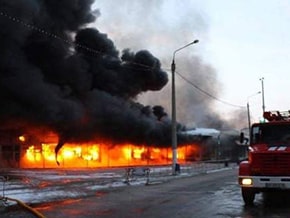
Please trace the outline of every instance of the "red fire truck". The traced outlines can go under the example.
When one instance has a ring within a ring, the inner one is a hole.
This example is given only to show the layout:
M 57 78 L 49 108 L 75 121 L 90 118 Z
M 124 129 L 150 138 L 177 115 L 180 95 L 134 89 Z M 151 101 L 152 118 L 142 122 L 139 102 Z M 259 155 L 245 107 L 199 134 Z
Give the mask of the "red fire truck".
M 238 180 L 241 187 L 242 195 L 244 201 L 247 206 L 253 204 L 256 194 L 263 192 L 272 192 L 290 190 L 290 111 L 285 111 L 281 112 L 277 111 L 270 111 L 264 113 L 265 122 L 257 123 L 253 124 L 250 129 L 249 140 L 248 160 L 240 162 Z M 246 139 L 244 133 L 241 133 L 241 143 L 245 143 Z

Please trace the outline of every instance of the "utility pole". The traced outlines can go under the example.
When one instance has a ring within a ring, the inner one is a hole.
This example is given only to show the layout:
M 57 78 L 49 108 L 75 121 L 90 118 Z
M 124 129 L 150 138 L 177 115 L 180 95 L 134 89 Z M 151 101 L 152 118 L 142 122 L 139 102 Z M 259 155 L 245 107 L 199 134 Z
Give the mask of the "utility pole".
M 265 109 L 265 105 L 264 92 L 264 84 L 263 80 L 264 82 L 264 77 L 260 78 L 262 89 L 262 112 L 263 112 L 262 116 L 264 116 Z M 265 119 L 264 120 L 265 122 Z
M 248 121 L 249 135 L 250 133 L 251 122 L 250 113 L 250 106 L 249 102 L 250 98 L 255 96 L 261 93 L 261 91 L 258 91 L 258 92 L 251 95 L 247 97 L 247 113 Z

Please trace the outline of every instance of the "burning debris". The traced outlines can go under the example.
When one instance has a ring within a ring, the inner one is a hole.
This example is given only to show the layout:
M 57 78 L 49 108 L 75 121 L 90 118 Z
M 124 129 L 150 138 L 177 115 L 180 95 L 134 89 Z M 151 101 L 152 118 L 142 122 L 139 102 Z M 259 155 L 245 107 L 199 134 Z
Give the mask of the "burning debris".
M 165 147 L 170 145 L 171 137 L 171 123 L 162 106 L 145 106 L 135 101 L 138 95 L 144 92 L 161 90 L 168 83 L 168 77 L 161 67 L 160 61 L 147 50 L 133 52 L 129 50 L 125 50 L 120 54 L 113 42 L 107 35 L 93 28 L 85 27 L 96 19 L 91 7 L 93 0 L 72 0 L 68 1 L 50 0 L 18 0 L 14 1 L 2 0 L 0 4 L 0 55 L 0 97 L 2 104 L 0 109 L 1 129 L 12 127 L 24 131 L 34 128 L 44 128 L 54 132 L 58 135 L 59 141 L 55 149 L 55 156 L 65 143 L 73 142 L 100 141 L 110 141 L 116 144 L 121 143 L 132 143 L 136 145 L 141 145 Z M 178 139 L 181 144 L 195 139 L 180 135 Z M 178 131 L 183 127 L 179 124 Z

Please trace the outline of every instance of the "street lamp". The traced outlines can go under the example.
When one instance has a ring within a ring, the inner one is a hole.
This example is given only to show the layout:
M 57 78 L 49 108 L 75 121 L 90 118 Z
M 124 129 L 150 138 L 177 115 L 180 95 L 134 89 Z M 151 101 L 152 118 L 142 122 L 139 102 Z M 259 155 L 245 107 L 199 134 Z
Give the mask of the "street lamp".
M 177 155 L 177 143 L 176 124 L 176 111 L 175 92 L 175 54 L 179 51 L 191 45 L 199 42 L 199 40 L 195 40 L 190 43 L 178 49 L 173 52 L 173 57 L 171 66 L 172 78 L 172 171 L 174 176 L 176 173 Z
M 247 97 L 247 111 L 248 121 L 249 135 L 250 135 L 251 120 L 250 119 L 250 113 L 249 100 L 250 98 L 255 96 L 261 93 L 261 91 L 258 91 L 258 92 L 251 95 Z

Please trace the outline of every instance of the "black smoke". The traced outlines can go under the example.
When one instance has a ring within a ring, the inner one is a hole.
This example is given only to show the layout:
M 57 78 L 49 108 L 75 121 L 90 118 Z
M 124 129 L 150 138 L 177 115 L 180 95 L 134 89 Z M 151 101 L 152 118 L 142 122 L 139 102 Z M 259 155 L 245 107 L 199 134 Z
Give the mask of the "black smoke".
M 244 107 L 234 106 L 223 101 L 221 95 L 224 91 L 224 87 L 219 77 L 218 71 L 212 64 L 208 63 L 208 56 L 204 59 L 199 55 L 201 50 L 208 44 L 209 31 L 211 27 L 210 17 L 208 15 L 207 5 L 201 4 L 197 4 L 193 1 L 187 1 L 185 5 L 183 1 L 170 0 L 146 1 L 122 0 L 122 7 L 116 7 L 116 0 L 98 0 L 96 7 L 100 8 L 102 16 L 97 21 L 98 27 L 104 30 L 114 37 L 115 44 L 123 48 L 141 48 L 145 47 L 156 53 L 169 72 L 173 52 L 180 47 L 198 38 L 200 42 L 189 47 L 177 53 L 175 57 L 176 69 L 176 81 L 175 79 L 176 91 L 177 119 L 181 122 L 190 126 L 210 128 L 215 128 L 220 130 L 239 129 L 247 126 L 247 118 L 243 119 L 238 115 L 248 115 Z M 137 99 L 145 104 L 153 105 L 157 102 L 169 111 L 171 100 L 171 85 L 169 84 L 158 92 L 148 92 Z M 181 16 L 173 16 L 178 13 Z
M 59 134 L 60 140 L 56 150 L 60 149 L 65 142 L 72 141 L 107 140 L 117 143 L 128 142 L 138 144 L 165 146 L 170 145 L 171 137 L 171 122 L 162 106 L 145 106 L 135 101 L 138 95 L 144 92 L 161 90 L 168 82 L 167 72 L 163 71 L 159 60 L 146 50 L 134 52 L 128 49 L 120 53 L 110 38 L 104 33 L 95 28 L 86 27 L 96 19 L 91 9 L 93 0 L 0 0 L 0 98 L 1 102 L 0 117 L 2 128 L 12 126 L 23 129 L 32 127 L 36 128 L 45 127 Z M 178 125 L 178 130 L 182 130 L 182 125 Z M 180 136 L 179 142 L 186 140 Z

